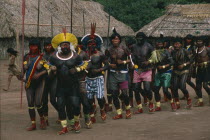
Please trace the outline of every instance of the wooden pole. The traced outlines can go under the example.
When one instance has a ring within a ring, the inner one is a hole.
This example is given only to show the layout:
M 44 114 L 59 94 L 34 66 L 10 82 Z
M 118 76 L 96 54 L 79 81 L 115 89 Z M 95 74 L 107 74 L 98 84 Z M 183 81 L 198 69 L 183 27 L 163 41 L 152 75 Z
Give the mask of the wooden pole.
M 52 38 L 54 33 L 53 28 L 53 17 L 51 15 L 51 36 Z
M 84 35 L 86 35 L 85 30 L 85 13 L 83 9 L 83 23 Z
M 72 34 L 72 32 L 73 28 L 72 30 L 73 20 L 73 0 L 71 0 L 71 27 L 70 31 Z
M 109 44 L 109 39 L 110 25 L 110 14 L 111 10 L 109 6 L 109 10 L 108 15 L 109 13 L 108 20 L 108 26 L 107 39 L 107 48 Z M 107 4 L 108 2 L 108 0 L 107 0 Z
M 53 24 L 53 28 L 54 27 L 59 26 L 65 27 L 63 26 L 67 27 L 71 27 L 71 25 L 67 25 L 57 24 Z M 37 25 L 35 26 L 39 25 L 36 23 L 26 23 L 24 24 L 30 26 Z M 40 27 L 41 26 L 52 26 L 51 24 L 39 24 Z M 83 25 L 72 25 L 72 27 L 83 27 Z M 107 28 L 107 26 L 98 26 L 95 28 Z M 22 25 L 22 23 L 11 23 L 13 24 Z M 88 25 L 87 27 L 89 27 Z
M 22 60 L 24 60 L 24 29 L 25 15 L 25 0 L 22 0 Z M 21 82 L 21 100 L 20 103 L 21 101 L 20 106 L 22 109 L 22 100 L 23 86 L 23 79 Z M 22 64 L 22 75 L 24 75 L 24 69 Z
M 17 27 L 16 29 L 16 47 L 18 52 L 21 52 L 20 44 L 19 35 L 19 31 Z M 19 59 L 22 58 L 18 55 L 17 57 L 18 63 L 17 63 L 19 67 L 21 63 L 22 64 L 21 62 L 23 61 Z
M 38 11 L 37 24 L 37 39 L 39 36 L 39 28 L 40 14 L 40 0 L 38 0 Z

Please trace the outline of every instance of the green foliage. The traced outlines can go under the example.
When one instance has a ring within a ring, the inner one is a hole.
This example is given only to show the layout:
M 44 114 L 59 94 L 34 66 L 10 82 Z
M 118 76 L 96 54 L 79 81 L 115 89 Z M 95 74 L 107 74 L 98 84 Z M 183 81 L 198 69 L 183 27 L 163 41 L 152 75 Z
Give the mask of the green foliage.
M 178 1 L 178 4 L 182 4 L 199 3 L 208 3 L 210 0 L 93 0 L 100 3 L 103 5 L 104 5 L 105 11 L 118 20 L 130 26 L 134 31 L 138 31 L 140 28 L 149 23 L 155 19 L 165 14 L 165 6 L 169 5 L 170 4 L 176 4 Z

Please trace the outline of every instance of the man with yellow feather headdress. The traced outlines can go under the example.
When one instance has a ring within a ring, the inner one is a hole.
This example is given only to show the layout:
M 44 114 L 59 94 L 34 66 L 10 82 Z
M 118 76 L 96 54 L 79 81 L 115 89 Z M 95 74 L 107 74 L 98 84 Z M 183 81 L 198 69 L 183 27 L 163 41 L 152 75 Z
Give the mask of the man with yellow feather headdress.
M 68 132 L 67 125 L 67 121 L 66 116 L 70 114 L 71 114 L 74 119 L 75 123 L 74 124 L 74 128 L 75 132 L 79 132 L 81 127 L 79 122 L 80 108 L 79 84 L 78 75 L 77 73 L 83 70 L 84 70 L 84 64 L 81 58 L 75 51 L 75 47 L 77 46 L 78 42 L 76 36 L 70 33 L 66 33 L 64 30 L 64 32 L 57 35 L 52 39 L 52 45 L 53 47 L 58 49 L 58 51 L 51 57 L 49 61 L 52 66 L 51 68 L 52 70 L 51 74 L 55 74 L 57 79 L 57 89 L 56 93 L 59 119 L 61 120 L 62 130 L 57 133 L 60 135 L 64 134 Z

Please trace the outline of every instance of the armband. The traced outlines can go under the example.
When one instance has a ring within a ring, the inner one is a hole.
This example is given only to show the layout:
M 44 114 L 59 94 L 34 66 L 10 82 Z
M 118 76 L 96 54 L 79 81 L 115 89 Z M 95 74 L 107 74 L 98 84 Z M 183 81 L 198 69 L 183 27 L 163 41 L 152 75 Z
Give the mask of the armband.
M 134 68 L 137 69 L 138 69 L 138 65 L 134 65 Z

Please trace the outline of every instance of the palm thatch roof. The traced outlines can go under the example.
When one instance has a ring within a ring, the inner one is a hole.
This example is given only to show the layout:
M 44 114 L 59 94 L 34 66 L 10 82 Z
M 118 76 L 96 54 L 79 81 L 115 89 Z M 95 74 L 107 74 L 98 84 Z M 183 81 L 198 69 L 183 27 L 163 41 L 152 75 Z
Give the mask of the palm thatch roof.
M 192 4 L 188 5 L 170 5 L 166 8 L 167 10 L 166 14 L 156 19 L 147 25 L 146 25 L 137 32 L 144 32 L 147 36 L 152 37 L 159 37 L 161 33 L 165 36 L 170 37 L 184 37 L 188 34 L 191 34 L 195 36 L 199 36 L 203 35 L 210 36 L 210 4 Z
M 70 15 L 71 7 L 71 0 L 40 0 L 40 8 L 39 37 L 52 37 L 52 30 L 54 35 L 62 32 L 62 28 L 66 26 L 67 32 L 70 32 L 71 18 L 71 13 Z M 90 1 L 73 0 L 73 22 L 72 26 L 73 28 L 72 32 L 78 37 L 82 37 L 86 33 L 90 33 L 90 26 L 91 22 L 96 22 L 97 26 L 96 32 L 102 36 L 102 37 L 106 37 L 108 32 L 108 14 L 103 11 L 103 6 L 98 3 Z M 0 16 L 1 14 L 0 26 L 1 30 L 0 34 L 0 38 L 13 37 L 18 31 L 21 35 L 22 19 L 22 0 L 1 0 L 0 5 Z M 37 28 L 38 6 L 38 0 L 26 0 L 25 19 L 25 37 L 37 37 Z M 128 26 L 119 21 L 117 21 L 114 17 L 110 17 L 110 28 L 115 27 L 118 32 L 123 36 L 134 35 L 134 31 Z M 53 24 L 53 28 L 52 28 L 51 23 Z M 84 14 L 84 20 L 82 19 Z M 53 21 L 51 22 L 51 16 Z M 110 34 L 112 33 L 110 30 Z

